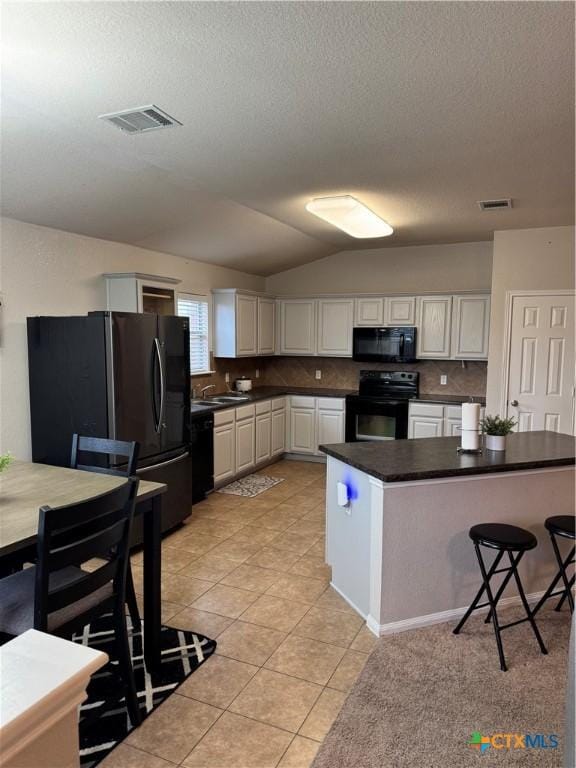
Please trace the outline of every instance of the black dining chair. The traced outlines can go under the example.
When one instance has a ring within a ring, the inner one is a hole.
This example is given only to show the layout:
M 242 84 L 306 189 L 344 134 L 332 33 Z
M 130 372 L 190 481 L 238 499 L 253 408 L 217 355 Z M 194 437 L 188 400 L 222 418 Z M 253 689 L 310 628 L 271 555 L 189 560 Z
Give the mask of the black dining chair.
M 102 615 L 112 613 L 119 671 L 124 684 L 126 705 L 132 724 L 137 727 L 141 721 L 133 673 L 124 605 L 129 553 L 130 532 L 138 485 L 138 478 L 130 478 L 118 488 L 82 502 L 54 508 L 47 506 L 40 508 L 36 564 L 0 580 L 0 633 L 16 636 L 31 628 L 68 638 Z M 81 569 L 83 561 L 104 555 L 106 559 L 100 567 L 90 572 Z
M 84 436 L 73 434 L 70 467 L 76 469 L 128 477 L 133 477 L 136 473 L 139 451 L 139 443 Z M 135 630 L 140 627 L 141 623 L 139 610 L 130 563 L 127 570 L 126 591 L 126 602 L 130 614 L 132 625 Z M 115 463 L 111 462 L 112 457 L 116 459 Z

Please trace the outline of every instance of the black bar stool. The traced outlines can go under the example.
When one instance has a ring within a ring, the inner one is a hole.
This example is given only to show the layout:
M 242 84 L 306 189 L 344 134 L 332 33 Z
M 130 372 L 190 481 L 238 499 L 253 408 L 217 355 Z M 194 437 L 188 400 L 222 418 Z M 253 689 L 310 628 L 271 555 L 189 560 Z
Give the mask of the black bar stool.
M 571 614 L 574 612 L 574 602 L 572 591 L 575 581 L 574 573 L 569 581 L 567 571 L 568 566 L 574 564 L 576 547 L 574 545 L 567 557 L 563 559 L 558 546 L 557 537 L 575 540 L 575 517 L 570 515 L 548 517 L 545 522 L 545 526 L 548 531 L 559 569 L 554 579 L 532 612 L 534 616 L 549 597 L 562 596 L 554 610 L 559 611 L 567 598 Z M 555 591 L 556 586 L 561 579 L 563 583 L 562 589 Z
M 537 539 L 532 533 L 519 527 L 503 524 L 490 523 L 473 526 L 468 533 L 473 541 L 483 580 L 483 584 L 467 611 L 452 633 L 458 634 L 474 610 L 489 606 L 490 610 L 485 620 L 485 624 L 492 620 L 498 649 L 501 670 L 506 672 L 507 668 L 501 638 L 501 631 L 526 621 L 530 623 L 543 655 L 548 653 L 539 632 L 527 601 L 517 569 L 520 561 L 526 551 L 533 549 L 537 546 Z M 496 607 L 512 575 L 516 582 L 520 598 L 526 613 L 526 617 L 504 625 L 499 624 Z M 480 546 L 496 550 L 498 553 L 489 569 L 486 569 Z M 490 584 L 491 578 L 500 573 L 506 573 L 502 582 L 494 595 Z M 498 567 L 505 553 L 507 553 L 511 565 L 502 568 Z M 479 602 L 485 590 L 488 598 L 483 604 Z

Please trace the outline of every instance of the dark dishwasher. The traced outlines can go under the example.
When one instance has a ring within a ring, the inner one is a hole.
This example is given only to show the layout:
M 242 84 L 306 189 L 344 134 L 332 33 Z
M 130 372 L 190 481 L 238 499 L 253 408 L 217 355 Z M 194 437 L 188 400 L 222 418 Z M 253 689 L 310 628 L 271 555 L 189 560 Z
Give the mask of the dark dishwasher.
M 213 413 L 193 414 L 191 418 L 191 444 L 192 466 L 192 500 L 193 504 L 201 501 L 205 498 L 207 493 L 213 490 L 214 486 L 213 436 L 214 420 Z

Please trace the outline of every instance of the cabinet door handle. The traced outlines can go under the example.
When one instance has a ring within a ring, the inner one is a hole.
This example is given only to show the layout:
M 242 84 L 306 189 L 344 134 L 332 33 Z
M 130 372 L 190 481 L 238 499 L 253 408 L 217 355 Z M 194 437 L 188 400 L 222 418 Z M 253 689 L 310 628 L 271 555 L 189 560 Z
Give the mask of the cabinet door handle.
M 514 407 L 518 407 L 519 404 L 518 400 L 512 400 L 511 402 L 510 400 L 510 405 Z

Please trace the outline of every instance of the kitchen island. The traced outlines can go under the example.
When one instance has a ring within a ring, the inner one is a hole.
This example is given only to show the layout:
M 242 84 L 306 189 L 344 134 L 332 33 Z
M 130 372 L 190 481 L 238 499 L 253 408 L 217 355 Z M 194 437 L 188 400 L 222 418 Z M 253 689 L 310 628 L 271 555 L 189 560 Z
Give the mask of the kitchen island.
M 480 455 L 456 453 L 460 438 L 433 438 L 320 446 L 320 450 L 328 456 L 326 523 L 326 560 L 332 567 L 332 585 L 366 621 L 367 625 L 377 636 L 454 619 L 464 613 L 479 587 L 480 576 L 468 530 L 474 524 L 496 521 L 528 528 L 537 536 L 540 545 L 525 557 L 519 569 L 529 599 L 537 599 L 546 588 L 557 567 L 543 522 L 550 515 L 574 514 L 575 441 L 572 436 L 542 431 L 510 434 L 505 452 L 485 451 Z M 338 484 L 345 485 L 347 501 L 338 495 Z M 515 601 L 513 588 L 504 604 Z

